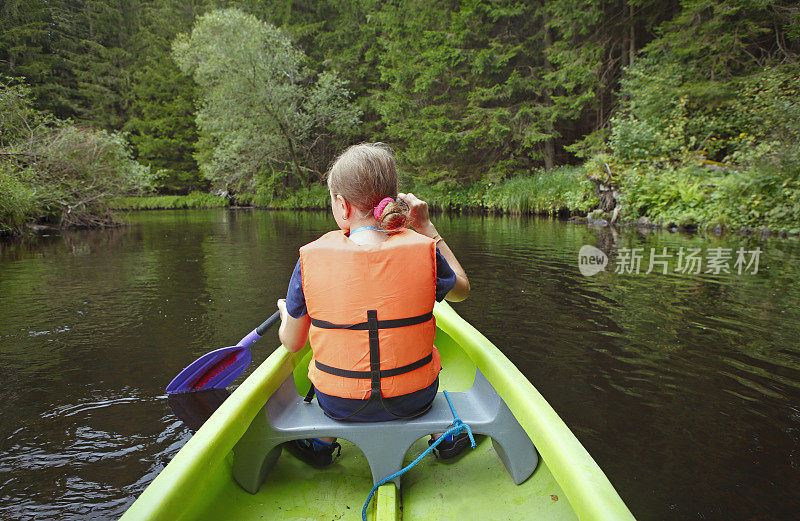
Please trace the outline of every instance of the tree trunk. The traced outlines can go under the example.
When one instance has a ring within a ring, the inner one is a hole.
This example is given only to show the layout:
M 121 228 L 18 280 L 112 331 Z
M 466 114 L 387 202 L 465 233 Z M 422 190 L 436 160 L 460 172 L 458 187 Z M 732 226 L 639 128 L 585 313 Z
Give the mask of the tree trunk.
M 300 179 L 305 189 L 310 191 L 310 185 L 306 176 L 301 175 L 296 152 L 293 141 L 284 124 L 280 120 L 276 118 L 280 130 L 287 142 L 289 149 L 295 175 Z
M 633 16 L 634 12 L 633 4 L 629 4 L 629 21 L 630 25 L 629 32 L 629 61 L 628 59 L 629 66 L 634 66 L 635 46 L 635 25 Z
M 555 165 L 555 147 L 553 134 L 554 130 L 552 121 L 548 120 L 545 126 L 546 132 L 550 135 L 545 142 L 544 147 L 544 152 L 545 170 L 551 170 Z M 545 19 L 544 37 L 545 43 L 545 70 L 550 73 L 553 68 L 552 64 L 546 56 L 546 52 L 552 47 L 552 36 L 549 28 L 547 24 L 547 19 Z M 545 102 L 549 107 L 552 103 L 549 90 L 545 92 Z

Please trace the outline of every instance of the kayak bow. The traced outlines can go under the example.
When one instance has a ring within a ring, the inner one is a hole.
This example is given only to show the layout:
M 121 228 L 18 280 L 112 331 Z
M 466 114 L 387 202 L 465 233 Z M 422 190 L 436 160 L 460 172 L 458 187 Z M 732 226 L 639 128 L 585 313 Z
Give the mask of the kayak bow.
M 501 396 L 533 442 L 541 456 L 539 467 L 522 485 L 515 486 L 492 449 L 491 440 L 477 438 L 478 446 L 450 464 L 428 457 L 406 474 L 400 492 L 391 482 L 378 488 L 370 518 L 383 521 L 400 519 L 400 497 L 404 521 L 436 519 L 571 519 L 621 521 L 634 519 L 604 473 L 540 393 L 492 343 L 459 316 L 447 303 L 438 303 L 435 310 L 437 331 L 435 343 L 443 358 L 440 387 L 454 393 L 470 388 L 478 368 Z M 123 521 L 218 519 L 257 520 L 266 519 L 360 519 L 361 507 L 372 486 L 372 477 L 365 458 L 355 446 L 342 439 L 342 456 L 330 467 L 315 470 L 284 452 L 259 492 L 251 496 L 232 480 L 232 449 L 269 398 L 293 371 L 296 388 L 303 395 L 310 385 L 305 374 L 311 351 L 308 346 L 296 354 L 280 347 L 242 383 L 176 455 L 124 514 Z M 406 455 L 405 465 L 427 449 L 426 439 L 419 440 Z

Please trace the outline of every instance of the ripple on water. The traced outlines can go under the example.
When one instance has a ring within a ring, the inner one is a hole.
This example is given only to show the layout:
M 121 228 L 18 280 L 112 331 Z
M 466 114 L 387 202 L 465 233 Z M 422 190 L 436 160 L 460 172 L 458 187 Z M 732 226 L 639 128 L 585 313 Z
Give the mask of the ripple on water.
M 40 414 L 38 418 L 17 429 L 4 441 L 0 459 L 0 481 L 3 493 L 0 509 L 0 519 L 81 519 L 114 519 L 146 486 L 189 438 L 188 430 L 166 410 L 165 400 L 135 395 L 97 398 L 73 404 L 60 404 Z

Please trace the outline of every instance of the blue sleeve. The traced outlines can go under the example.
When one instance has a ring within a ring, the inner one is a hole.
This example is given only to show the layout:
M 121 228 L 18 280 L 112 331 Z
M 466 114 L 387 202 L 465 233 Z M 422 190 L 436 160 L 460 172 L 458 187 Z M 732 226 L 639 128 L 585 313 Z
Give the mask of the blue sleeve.
M 456 275 L 448 263 L 441 254 L 437 247 L 436 252 L 437 280 L 436 283 L 436 300 L 441 302 L 445 297 L 453 288 L 456 282 Z
M 298 259 L 290 280 L 287 292 L 286 301 L 286 308 L 289 315 L 296 319 L 301 317 L 307 313 L 306 303 L 303 291 L 300 259 Z

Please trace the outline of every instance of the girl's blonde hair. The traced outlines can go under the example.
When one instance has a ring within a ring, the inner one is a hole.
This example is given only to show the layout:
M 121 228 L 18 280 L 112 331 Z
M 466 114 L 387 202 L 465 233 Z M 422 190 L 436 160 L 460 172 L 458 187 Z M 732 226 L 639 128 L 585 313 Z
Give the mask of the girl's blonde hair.
M 333 195 L 340 195 L 353 206 L 371 213 L 381 200 L 387 197 L 397 199 L 398 181 L 395 163 L 391 148 L 383 143 L 377 143 L 363 143 L 349 147 L 334 161 L 328 173 L 327 181 L 329 189 Z M 408 207 L 404 201 L 398 200 L 388 203 L 379 218 L 381 228 L 388 232 L 405 226 L 409 218 Z

